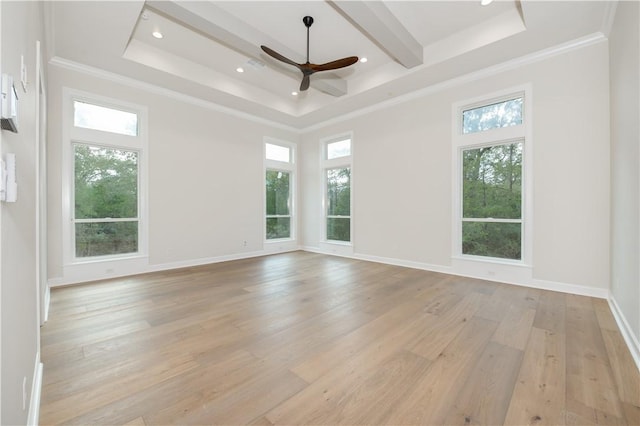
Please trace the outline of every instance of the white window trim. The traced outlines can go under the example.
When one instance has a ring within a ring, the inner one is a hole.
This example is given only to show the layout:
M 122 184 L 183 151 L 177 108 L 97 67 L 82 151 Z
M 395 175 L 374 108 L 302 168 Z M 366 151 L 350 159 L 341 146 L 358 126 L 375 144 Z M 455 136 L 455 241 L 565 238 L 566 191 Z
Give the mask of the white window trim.
M 322 175 L 321 182 L 322 187 L 321 218 L 322 227 L 320 245 L 328 251 L 345 255 L 349 255 L 353 253 L 354 238 L 354 223 L 353 219 L 354 215 L 354 168 L 353 164 L 354 152 L 354 143 L 353 132 L 347 132 L 320 139 L 320 147 L 321 171 Z M 351 170 L 350 211 L 350 241 L 345 241 L 331 240 L 327 239 L 326 227 L 328 217 L 326 208 L 327 206 L 327 196 L 326 171 L 332 169 L 343 168 L 348 166 Z M 341 141 L 346 139 L 350 139 L 350 155 L 332 159 L 328 159 L 328 151 L 327 146 L 331 143 Z
M 64 279 L 81 280 L 102 278 L 106 275 L 140 271 L 148 264 L 148 113 L 146 107 L 70 88 L 63 87 L 63 118 L 62 171 L 61 178 L 62 182 L 63 254 Z M 73 224 L 74 162 L 74 144 L 82 144 L 134 151 L 138 152 L 138 209 L 139 236 L 137 253 L 93 257 L 84 259 L 75 257 Z M 82 101 L 138 114 L 138 136 L 133 136 L 76 127 L 74 125 L 74 101 Z
M 262 223 L 263 241 L 268 251 L 274 251 L 268 247 L 277 245 L 282 250 L 296 248 L 292 245 L 297 241 L 297 163 L 296 159 L 297 155 L 297 147 L 294 143 L 277 139 L 270 137 L 264 137 L 263 142 L 263 170 L 261 182 L 263 198 L 262 211 Z M 267 239 L 266 230 L 266 203 L 265 176 L 267 170 L 273 170 L 286 172 L 290 173 L 290 198 L 289 202 L 290 216 L 290 238 Z M 286 162 L 266 159 L 266 144 L 282 146 L 290 149 L 290 161 Z
M 492 264 L 500 268 L 510 276 L 521 275 L 516 268 L 525 267 L 530 273 L 533 262 L 533 141 L 532 132 L 532 85 L 528 83 L 482 96 L 454 103 L 452 109 L 452 169 L 453 173 L 452 182 L 452 213 L 452 256 L 454 269 L 469 271 L 474 271 L 478 269 L 477 262 Z M 523 140 L 523 162 L 522 185 L 523 193 L 521 218 L 515 222 L 523 222 L 522 233 L 522 255 L 520 260 L 515 260 L 463 254 L 461 245 L 463 220 L 461 196 L 462 192 L 462 152 L 466 149 L 504 144 Z M 523 95 L 523 123 L 519 125 L 466 134 L 462 134 L 462 111 L 472 108 L 511 99 L 519 95 Z M 488 275 L 493 276 L 498 272 L 493 269 Z

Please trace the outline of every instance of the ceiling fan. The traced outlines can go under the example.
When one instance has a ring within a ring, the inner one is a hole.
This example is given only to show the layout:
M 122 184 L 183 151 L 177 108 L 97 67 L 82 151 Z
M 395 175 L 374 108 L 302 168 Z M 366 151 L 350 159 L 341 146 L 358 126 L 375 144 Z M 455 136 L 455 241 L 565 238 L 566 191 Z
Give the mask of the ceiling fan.
M 332 70 L 346 67 L 358 62 L 358 56 L 353 56 L 347 57 L 323 64 L 314 64 L 309 62 L 309 29 L 315 20 L 310 16 L 304 16 L 303 22 L 307 29 L 307 63 L 299 64 L 289 59 L 275 51 L 263 45 L 260 47 L 263 51 L 272 57 L 283 62 L 294 66 L 301 70 L 303 75 L 299 91 L 304 91 L 308 89 L 310 84 L 310 76 L 316 72 Z

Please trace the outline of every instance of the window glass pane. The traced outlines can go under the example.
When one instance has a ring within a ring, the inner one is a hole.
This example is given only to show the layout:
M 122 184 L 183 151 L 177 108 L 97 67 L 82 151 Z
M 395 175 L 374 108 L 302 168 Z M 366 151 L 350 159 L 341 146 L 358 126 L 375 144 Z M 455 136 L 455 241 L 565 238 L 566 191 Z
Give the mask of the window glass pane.
M 521 223 L 473 222 L 462 222 L 462 253 L 464 254 L 518 260 L 521 260 Z
M 74 126 L 84 128 L 109 132 L 125 135 L 134 136 L 138 136 L 138 114 L 78 101 L 74 101 Z
M 286 162 L 290 162 L 290 148 L 278 145 L 266 143 L 265 145 L 266 155 L 266 159 L 271 160 Z
M 288 172 L 272 170 L 266 170 L 266 215 L 289 215 L 290 180 L 290 176 Z
M 326 229 L 327 240 L 342 241 L 350 242 L 350 218 L 327 218 L 327 231 Z
M 269 239 L 286 238 L 290 238 L 290 217 L 268 217 L 266 220 L 266 238 Z
M 463 155 L 463 218 L 500 218 L 521 219 L 522 179 L 522 164 L 523 142 L 464 150 Z
M 351 140 L 349 139 L 333 142 L 327 144 L 327 159 L 331 159 L 343 157 L 351 155 Z
M 350 168 L 346 168 L 330 169 L 326 170 L 327 176 L 327 216 L 350 216 Z
M 508 100 L 463 111 L 463 134 L 466 134 L 522 124 L 522 117 L 523 97 Z
M 76 257 L 86 257 L 112 255 L 131 253 L 136 253 L 138 250 L 138 221 L 130 222 L 111 222 L 89 223 L 75 223 L 76 252 Z
M 82 145 L 74 145 L 75 203 L 75 219 L 102 218 L 137 218 L 138 214 L 138 152 Z

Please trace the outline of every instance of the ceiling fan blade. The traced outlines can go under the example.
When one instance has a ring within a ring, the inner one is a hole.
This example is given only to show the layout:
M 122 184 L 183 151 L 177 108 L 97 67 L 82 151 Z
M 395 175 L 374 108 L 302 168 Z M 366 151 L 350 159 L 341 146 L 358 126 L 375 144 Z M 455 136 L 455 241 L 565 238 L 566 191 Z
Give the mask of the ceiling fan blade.
M 351 56 L 323 64 L 316 65 L 312 65 L 313 72 L 332 70 L 346 67 L 354 64 L 360 59 L 356 56 Z
M 298 67 L 296 68 L 300 68 L 300 64 L 297 63 L 289 59 L 275 51 L 263 45 L 262 44 L 261 48 L 263 51 L 272 57 L 276 59 L 286 63 Z
M 309 88 L 310 84 L 310 76 L 309 74 L 305 74 L 303 77 L 300 87 L 299 91 L 305 91 Z

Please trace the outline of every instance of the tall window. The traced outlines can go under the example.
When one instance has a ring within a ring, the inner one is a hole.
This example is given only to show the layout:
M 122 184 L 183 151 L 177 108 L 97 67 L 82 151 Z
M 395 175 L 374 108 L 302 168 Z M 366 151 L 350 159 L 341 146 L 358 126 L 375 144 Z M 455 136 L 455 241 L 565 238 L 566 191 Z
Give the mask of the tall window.
M 351 242 L 351 204 L 352 142 L 350 137 L 333 138 L 323 143 L 324 159 L 323 163 L 325 192 L 324 196 L 325 240 L 331 242 Z
M 293 238 L 293 230 L 292 214 L 293 208 L 293 195 L 294 153 L 293 146 L 284 142 L 265 142 L 265 240 L 289 239 Z
M 144 128 L 146 121 L 144 108 L 78 92 L 72 92 L 64 96 L 67 114 L 65 132 L 68 143 L 65 158 L 70 177 L 65 185 L 70 205 L 65 214 L 69 216 L 67 259 L 72 263 L 87 260 L 112 260 L 124 257 L 139 256 L 146 254 L 145 185 L 144 175 L 146 138 Z
M 528 147 L 527 125 L 525 113 L 525 90 L 455 109 L 458 117 L 454 140 L 456 144 L 457 162 L 458 200 L 456 206 L 457 221 L 456 244 L 458 255 L 524 262 L 528 254 L 526 247 L 531 244 L 528 232 L 525 203 L 532 195 L 525 188 L 525 175 Z

